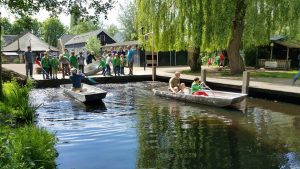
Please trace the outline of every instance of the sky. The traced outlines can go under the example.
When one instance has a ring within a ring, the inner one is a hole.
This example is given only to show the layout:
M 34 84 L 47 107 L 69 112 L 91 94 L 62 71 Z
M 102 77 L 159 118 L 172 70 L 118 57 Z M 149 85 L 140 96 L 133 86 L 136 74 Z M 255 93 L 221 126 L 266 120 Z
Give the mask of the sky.
M 103 22 L 104 26 L 106 26 L 112 24 L 113 24 L 119 27 L 118 21 L 118 17 L 120 9 L 120 4 L 123 4 L 128 2 L 132 0 L 116 0 L 117 2 L 114 8 L 108 12 L 108 20 L 104 20 Z M 41 10 L 41 11 L 32 17 L 38 19 L 38 21 L 42 22 L 43 21 L 49 17 L 49 13 L 45 10 Z M 12 23 L 15 19 L 15 16 L 3 7 L 1 7 L 1 17 L 7 17 Z M 70 23 L 70 16 L 65 14 L 61 14 L 60 13 L 59 18 L 63 24 L 69 27 Z

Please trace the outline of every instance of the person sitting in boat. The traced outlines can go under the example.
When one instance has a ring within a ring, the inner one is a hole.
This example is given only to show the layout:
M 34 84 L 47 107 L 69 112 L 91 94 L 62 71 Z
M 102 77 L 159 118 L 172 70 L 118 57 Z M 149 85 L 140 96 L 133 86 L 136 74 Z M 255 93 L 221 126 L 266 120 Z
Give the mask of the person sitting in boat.
M 72 76 L 71 74 L 70 79 L 72 82 L 72 91 L 79 92 L 83 91 L 82 88 L 81 81 L 85 76 L 84 74 L 79 71 L 78 72 L 76 68 L 72 68 L 71 70 Z
M 180 74 L 179 72 L 175 72 L 175 76 L 170 79 L 169 82 L 169 90 L 173 93 L 183 92 L 185 88 L 185 84 L 184 83 L 180 83 Z
M 198 77 L 196 77 L 195 79 L 194 77 L 194 82 L 193 82 L 191 87 L 192 95 L 207 96 L 209 95 L 207 93 L 203 91 L 207 86 L 204 82 L 200 83 L 200 81 Z

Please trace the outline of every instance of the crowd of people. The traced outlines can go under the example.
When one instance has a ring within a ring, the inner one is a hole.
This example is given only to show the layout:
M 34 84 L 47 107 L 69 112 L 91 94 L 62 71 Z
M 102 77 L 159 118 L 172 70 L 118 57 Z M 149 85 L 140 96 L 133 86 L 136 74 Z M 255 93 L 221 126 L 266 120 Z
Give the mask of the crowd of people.
M 71 69 L 74 68 L 79 72 L 85 74 L 85 66 L 92 63 L 94 59 L 94 61 L 99 60 L 99 66 L 102 70 L 102 75 L 107 76 L 112 76 L 113 73 L 116 76 L 126 75 L 124 69 L 128 64 L 129 71 L 129 75 L 133 75 L 133 70 L 134 56 L 135 52 L 131 46 L 127 46 L 127 52 L 121 47 L 117 50 L 112 46 L 109 51 L 105 50 L 101 56 L 96 57 L 94 51 L 88 52 L 85 57 L 84 54 L 81 50 L 77 55 L 73 49 L 70 53 L 68 49 L 64 49 L 64 53 L 58 56 L 56 55 L 50 55 L 49 51 L 44 52 L 42 56 L 36 58 L 35 63 L 39 65 L 42 70 L 43 79 L 58 79 L 57 73 L 61 70 L 63 80 L 67 76 L 71 76 Z M 24 53 L 24 57 L 26 65 L 26 75 L 32 77 L 33 67 L 34 62 L 30 46 L 28 46 L 28 50 Z

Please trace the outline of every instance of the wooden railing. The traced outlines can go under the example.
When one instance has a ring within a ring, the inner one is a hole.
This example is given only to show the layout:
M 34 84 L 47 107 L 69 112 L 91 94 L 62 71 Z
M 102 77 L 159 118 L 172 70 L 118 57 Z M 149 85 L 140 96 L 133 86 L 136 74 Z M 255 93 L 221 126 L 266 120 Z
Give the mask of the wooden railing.
M 291 64 L 291 60 L 280 60 L 272 59 L 274 60 L 264 59 L 259 59 L 258 62 L 258 66 L 260 67 L 272 69 L 282 69 L 286 70 L 290 69 Z

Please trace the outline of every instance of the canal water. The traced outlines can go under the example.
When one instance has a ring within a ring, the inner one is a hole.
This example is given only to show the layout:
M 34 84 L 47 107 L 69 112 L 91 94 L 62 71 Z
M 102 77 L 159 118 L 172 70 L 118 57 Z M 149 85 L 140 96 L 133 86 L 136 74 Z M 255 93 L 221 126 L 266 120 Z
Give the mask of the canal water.
M 34 104 L 44 104 L 37 110 L 38 116 L 38 125 L 46 128 L 57 135 L 58 141 L 56 148 L 59 154 L 56 161 L 58 168 L 65 169 L 120 169 L 147 168 L 192 169 L 196 168 L 211 169 L 222 168 L 226 169 L 279 168 L 300 168 L 300 106 L 250 98 L 241 104 L 227 108 L 218 108 L 182 102 L 153 96 L 151 89 L 161 86 L 166 86 L 166 83 L 154 82 L 143 82 L 139 83 L 96 85 L 109 93 L 102 103 L 88 106 L 75 101 L 64 95 L 62 90 L 58 88 L 46 89 L 36 89 L 31 92 L 31 99 Z

